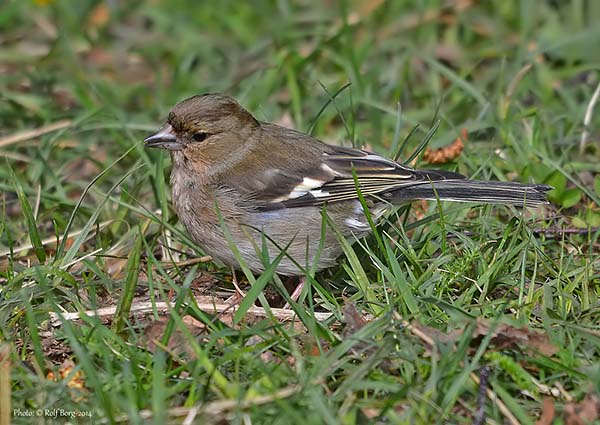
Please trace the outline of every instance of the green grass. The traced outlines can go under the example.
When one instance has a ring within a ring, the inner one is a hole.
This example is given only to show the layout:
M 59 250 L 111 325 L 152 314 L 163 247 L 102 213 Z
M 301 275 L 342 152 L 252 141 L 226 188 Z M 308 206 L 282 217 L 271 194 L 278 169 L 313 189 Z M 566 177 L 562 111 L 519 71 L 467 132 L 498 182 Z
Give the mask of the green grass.
M 537 421 L 546 392 L 551 391 L 559 415 L 570 396 L 575 402 L 600 389 L 600 107 L 591 115 L 589 142 L 579 151 L 585 113 L 600 76 L 600 2 L 580 0 L 525 2 L 411 1 L 315 2 L 164 2 L 8 1 L 0 7 L 0 157 L 0 338 L 10 351 L 13 408 L 25 412 L 56 408 L 93 416 L 74 419 L 83 423 L 182 421 L 192 408 L 199 408 L 197 422 L 270 423 L 472 423 L 480 405 L 489 423 L 505 423 L 511 415 L 523 424 Z M 553 207 L 522 211 L 513 208 L 430 203 L 423 209 L 405 207 L 378 228 L 374 236 L 347 246 L 339 267 L 312 276 L 303 303 L 292 303 L 298 322 L 282 322 L 259 287 L 282 294 L 284 282 L 270 269 L 261 276 L 238 273 L 239 283 L 267 312 L 260 317 L 246 301 L 237 313 L 211 314 L 193 299 L 200 295 L 220 303 L 232 293 L 231 272 L 207 261 L 185 266 L 179 262 L 207 255 L 187 237 L 170 206 L 168 155 L 144 150 L 141 140 L 161 125 L 170 107 L 181 99 L 203 92 L 229 92 L 261 120 L 286 123 L 332 143 L 363 145 L 383 154 L 419 160 L 422 141 L 435 148 L 450 144 L 465 127 L 470 135 L 462 155 L 444 167 L 477 178 L 553 184 Z M 67 386 L 70 378 L 53 380 L 65 358 L 75 363 L 70 375 L 81 371 L 84 390 Z M 112 316 L 55 321 L 56 315 L 117 306 Z M 10 137 L 23 131 L 42 128 L 65 119 L 71 121 L 39 136 L 11 142 Z M 546 352 L 531 335 L 523 338 L 514 328 L 537 332 L 556 349 Z M 485 365 L 490 373 L 483 389 L 473 379 Z M 482 319 L 502 333 L 480 332 Z M 151 306 L 146 312 L 133 311 L 142 300 Z M 31 418 L 14 415 L 13 423 L 30 423 Z M 487 389 L 502 402 L 477 395 Z

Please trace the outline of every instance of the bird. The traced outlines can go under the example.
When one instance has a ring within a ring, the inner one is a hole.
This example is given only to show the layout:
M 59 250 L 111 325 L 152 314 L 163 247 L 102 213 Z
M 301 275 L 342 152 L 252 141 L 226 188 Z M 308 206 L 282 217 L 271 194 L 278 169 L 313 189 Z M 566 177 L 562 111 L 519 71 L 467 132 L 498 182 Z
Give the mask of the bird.
M 372 233 L 371 223 L 381 223 L 384 216 L 402 204 L 421 199 L 536 207 L 547 202 L 547 192 L 553 188 L 542 184 L 473 180 L 454 172 L 442 170 L 417 170 L 367 150 L 331 145 L 304 133 L 271 123 L 259 121 L 232 97 L 217 92 L 190 97 L 181 101 L 172 108 L 164 125 L 159 131 L 144 140 L 146 147 L 167 149 L 170 153 L 172 164 L 170 179 L 173 205 L 179 219 L 193 240 L 214 259 L 235 269 L 240 269 L 239 257 L 253 273 L 262 273 L 268 267 L 275 265 L 275 271 L 282 276 L 304 276 L 307 270 L 324 270 L 337 265 L 343 252 L 341 237 L 351 242 Z

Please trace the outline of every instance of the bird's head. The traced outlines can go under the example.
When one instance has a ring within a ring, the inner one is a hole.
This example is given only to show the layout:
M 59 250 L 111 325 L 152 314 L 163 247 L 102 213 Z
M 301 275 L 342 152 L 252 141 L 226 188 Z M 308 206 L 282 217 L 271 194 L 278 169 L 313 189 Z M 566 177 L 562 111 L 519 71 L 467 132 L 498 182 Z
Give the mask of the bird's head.
M 173 107 L 164 126 L 154 135 L 147 137 L 144 141 L 146 147 L 164 148 L 172 152 L 181 151 L 193 154 L 195 152 L 202 156 L 211 151 L 232 152 L 247 140 L 260 125 L 253 116 L 234 99 L 228 96 L 220 94 L 204 94 L 191 97 L 180 102 Z

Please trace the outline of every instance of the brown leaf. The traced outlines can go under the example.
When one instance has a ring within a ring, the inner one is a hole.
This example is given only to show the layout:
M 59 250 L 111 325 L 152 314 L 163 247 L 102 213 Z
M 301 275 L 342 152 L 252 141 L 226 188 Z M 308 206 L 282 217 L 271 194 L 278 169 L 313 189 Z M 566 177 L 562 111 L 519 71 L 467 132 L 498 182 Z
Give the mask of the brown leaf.
M 448 343 L 453 342 L 463 333 L 462 329 L 455 330 L 449 333 L 444 333 L 439 330 L 429 326 L 419 323 L 415 321 L 411 325 L 414 334 L 418 336 L 426 342 L 431 341 L 435 341 L 443 343 Z
M 105 2 L 101 2 L 91 11 L 88 17 L 87 22 L 88 28 L 95 29 L 103 27 L 107 24 L 110 19 L 110 10 L 108 6 Z
M 582 425 L 589 424 L 596 420 L 600 419 L 600 398 L 597 394 L 588 393 L 581 403 L 568 403 L 564 408 L 563 413 L 565 425 Z
M 365 407 L 361 408 L 361 411 L 366 418 L 369 419 L 373 420 L 380 416 L 382 411 L 380 409 L 372 407 Z
M 461 133 L 452 143 L 446 146 L 436 149 L 427 148 L 424 153 L 423 159 L 430 164 L 443 164 L 458 158 L 461 154 L 464 148 L 464 144 L 468 138 L 468 133 L 466 128 L 462 128 Z
M 543 401 L 541 415 L 538 421 L 536 421 L 536 425 L 552 425 L 553 421 L 555 417 L 555 408 L 553 399 L 550 397 L 545 397 Z
M 463 56 L 462 52 L 457 45 L 440 44 L 435 47 L 435 56 L 439 59 L 448 63 L 455 63 L 459 61 Z
M 417 200 L 412 202 L 411 203 L 411 216 L 410 220 L 416 221 L 421 220 L 425 218 L 428 206 L 428 200 Z
M 72 93 L 67 88 L 63 87 L 54 87 L 51 93 L 51 95 L 54 101 L 61 109 L 66 110 L 72 109 L 79 105 L 78 101 Z
M 49 371 L 46 376 L 46 379 L 56 381 L 68 379 L 67 386 L 70 390 L 71 397 L 74 401 L 78 402 L 83 400 L 83 394 L 88 391 L 85 386 L 85 381 L 83 371 L 81 370 L 74 371 L 76 366 L 72 359 L 65 359 L 58 370 L 58 377 L 53 371 Z
M 497 349 L 513 348 L 516 346 L 524 346 L 529 350 L 537 351 L 544 355 L 551 356 L 558 352 L 558 348 L 550 342 L 546 334 L 526 328 L 517 328 L 507 324 L 499 324 L 493 331 L 493 335 L 490 343 L 494 345 Z M 484 336 L 490 333 L 490 323 L 480 318 L 477 323 L 473 336 Z
M 355 333 L 365 326 L 368 322 L 358 311 L 355 306 L 352 302 L 348 301 L 344 306 L 343 311 L 343 321 L 346 325 L 344 332 L 345 335 L 351 335 Z
M 547 356 L 551 356 L 557 352 L 558 348 L 550 342 L 546 334 L 531 329 L 523 328 L 519 328 L 506 324 L 499 324 L 492 331 L 489 322 L 483 319 L 478 319 L 472 337 L 476 338 L 485 336 L 492 332 L 492 337 L 489 344 L 499 351 L 501 349 L 523 347 L 530 351 L 536 351 Z M 465 326 L 449 333 L 443 333 L 436 329 L 421 324 L 414 321 L 411 325 L 414 333 L 426 342 L 435 341 L 444 343 L 448 343 L 456 341 L 464 331 Z
M 327 352 L 330 348 L 330 344 L 326 341 L 322 339 L 318 339 L 311 335 L 307 334 L 302 335 L 299 341 L 301 343 L 302 351 L 305 355 L 315 357 L 321 356 L 323 352 Z
M 166 350 L 173 355 L 179 357 L 184 356 L 190 359 L 195 359 L 196 357 L 195 353 L 188 343 L 186 335 L 179 329 L 175 328 L 172 332 L 166 347 Z M 168 322 L 166 319 L 154 321 L 148 324 L 144 332 L 146 345 L 148 350 L 154 353 L 158 347 L 162 347 L 162 341 Z M 196 326 L 191 325 L 184 320 L 184 322 L 193 335 L 198 334 L 198 330 Z
M 111 257 L 107 257 L 105 260 L 105 270 L 110 277 L 114 279 L 119 279 L 123 278 L 125 274 L 124 271 L 128 261 L 127 258 Z

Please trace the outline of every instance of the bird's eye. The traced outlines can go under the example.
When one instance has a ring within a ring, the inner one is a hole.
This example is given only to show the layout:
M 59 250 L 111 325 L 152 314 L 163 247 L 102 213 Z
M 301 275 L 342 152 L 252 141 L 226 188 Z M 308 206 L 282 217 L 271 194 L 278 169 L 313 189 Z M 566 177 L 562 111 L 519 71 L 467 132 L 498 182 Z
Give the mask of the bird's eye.
M 192 138 L 197 142 L 201 142 L 205 140 L 208 136 L 208 134 L 203 132 L 198 132 L 194 134 L 193 134 Z

